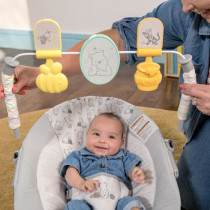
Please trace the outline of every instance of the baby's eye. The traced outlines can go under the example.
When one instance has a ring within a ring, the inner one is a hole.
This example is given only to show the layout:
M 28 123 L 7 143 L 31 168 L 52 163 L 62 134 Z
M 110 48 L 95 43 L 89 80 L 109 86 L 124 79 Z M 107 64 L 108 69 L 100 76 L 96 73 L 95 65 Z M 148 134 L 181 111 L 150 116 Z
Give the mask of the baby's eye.
M 115 139 L 115 136 L 111 136 L 113 135 L 109 136 L 110 139 Z
M 97 136 L 101 136 L 100 135 L 98 132 L 94 132 L 93 135 Z

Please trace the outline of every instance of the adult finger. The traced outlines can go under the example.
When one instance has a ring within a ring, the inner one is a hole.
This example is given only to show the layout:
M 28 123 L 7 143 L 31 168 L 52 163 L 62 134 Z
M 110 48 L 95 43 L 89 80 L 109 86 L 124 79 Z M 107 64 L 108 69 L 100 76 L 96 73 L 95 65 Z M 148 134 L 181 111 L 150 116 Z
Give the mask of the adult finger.
M 194 98 L 198 98 L 203 99 L 207 98 L 210 99 L 210 85 L 194 84 L 184 84 L 182 88 L 182 91 L 181 91 L 183 94 L 188 95 Z
M 14 94 L 15 93 L 19 95 L 25 95 L 25 90 L 29 90 L 31 88 L 29 88 L 26 86 L 25 86 L 19 90 L 18 89 L 16 86 L 13 86 L 12 90 Z
M 4 98 L 4 90 L 2 85 L 0 85 L 0 98 Z
M 186 83 L 182 85 L 182 90 L 187 91 L 185 92 L 190 93 L 196 91 L 201 91 L 206 92 L 210 91 L 210 85 L 202 84 L 190 84 Z
M 14 84 L 13 88 L 12 89 L 13 93 L 15 93 L 20 94 L 23 89 L 24 91 L 24 87 L 25 87 L 23 82 L 19 81 L 21 82 Z
M 4 93 L 2 92 L 0 92 L 0 98 L 4 98 Z

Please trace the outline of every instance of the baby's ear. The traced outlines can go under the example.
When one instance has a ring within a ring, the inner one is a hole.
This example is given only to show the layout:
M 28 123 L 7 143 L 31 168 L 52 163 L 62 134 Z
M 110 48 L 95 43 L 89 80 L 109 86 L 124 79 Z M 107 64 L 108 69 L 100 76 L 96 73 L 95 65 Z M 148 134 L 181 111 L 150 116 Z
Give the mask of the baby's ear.
M 121 142 L 122 140 L 120 148 L 125 149 L 126 145 L 125 146 L 125 141 L 122 137 Z

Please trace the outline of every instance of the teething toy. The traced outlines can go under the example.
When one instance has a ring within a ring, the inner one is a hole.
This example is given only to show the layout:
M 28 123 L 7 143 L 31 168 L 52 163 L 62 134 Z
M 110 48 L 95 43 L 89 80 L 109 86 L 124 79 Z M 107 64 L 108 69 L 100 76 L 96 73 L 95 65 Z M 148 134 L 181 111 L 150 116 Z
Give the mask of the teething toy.
M 6 108 L 7 108 L 8 116 L 9 127 L 14 130 L 13 131 L 14 135 L 16 139 L 20 139 L 20 132 L 19 128 L 21 124 L 20 123 L 19 113 L 18 110 L 16 98 L 12 91 L 12 89 L 14 82 L 14 70 L 19 64 L 19 62 L 17 61 L 13 61 L 11 57 L 7 57 L 4 59 L 4 63 L 2 71 L 2 84 L 4 89 Z
M 134 79 L 136 83 L 138 88 L 141 90 L 147 91 L 151 91 L 157 89 L 157 88 L 160 83 L 162 79 L 162 75 L 160 72 L 160 65 L 152 61 L 152 56 L 160 56 L 162 55 L 163 31 L 163 25 L 161 21 L 155 18 L 147 18 L 142 20 L 139 24 L 137 28 L 137 56 L 142 57 L 146 57 L 146 58 L 145 62 L 143 62 L 137 65 L 137 70 L 134 76 Z
M 196 80 L 196 76 L 194 67 L 192 61 L 192 56 L 188 54 L 183 58 L 184 57 L 179 58 L 179 62 L 182 66 L 183 72 L 184 83 L 191 83 L 189 84 L 197 83 Z M 186 121 L 187 117 L 191 102 L 191 96 L 188 96 L 182 93 L 177 113 L 179 121 L 178 122 L 178 129 L 180 132 L 183 130 L 185 119 Z
M 39 59 L 46 59 L 46 64 L 43 64 L 39 67 L 40 69 L 41 74 L 39 74 L 36 80 L 37 87 L 43 91 L 45 92 L 54 93 L 59 93 L 65 90 L 67 90 L 66 89 L 68 85 L 68 81 L 65 75 L 61 73 L 62 69 L 62 65 L 61 64 L 57 62 L 53 63 L 53 58 L 58 58 L 62 56 L 61 51 L 61 34 L 59 25 L 58 25 L 55 21 L 51 20 L 46 19 L 48 20 L 41 20 L 36 23 L 34 27 L 34 38 L 36 53 L 36 57 Z

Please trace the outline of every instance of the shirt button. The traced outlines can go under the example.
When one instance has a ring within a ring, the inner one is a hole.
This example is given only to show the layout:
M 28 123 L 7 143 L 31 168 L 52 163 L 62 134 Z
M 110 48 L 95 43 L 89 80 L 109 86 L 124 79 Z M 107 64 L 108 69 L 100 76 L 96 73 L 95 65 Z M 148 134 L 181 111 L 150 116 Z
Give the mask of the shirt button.
M 103 163 L 99 166 L 101 166 L 101 168 L 105 168 L 105 164 Z

